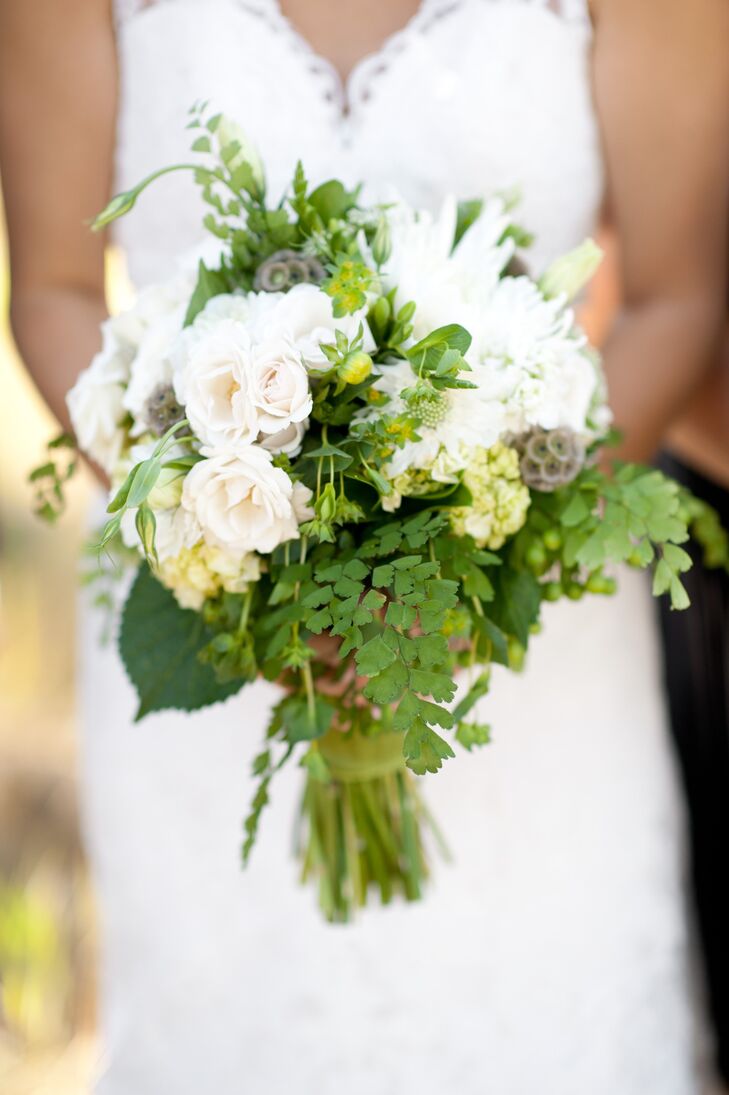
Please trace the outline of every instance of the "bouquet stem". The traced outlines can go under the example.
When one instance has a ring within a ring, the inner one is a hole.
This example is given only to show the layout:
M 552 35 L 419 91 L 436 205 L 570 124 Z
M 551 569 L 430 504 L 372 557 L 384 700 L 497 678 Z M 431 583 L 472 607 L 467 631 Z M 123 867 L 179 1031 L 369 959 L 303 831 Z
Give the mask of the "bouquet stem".
M 318 881 L 320 907 L 330 922 L 350 922 L 357 908 L 365 905 L 371 889 L 378 889 L 383 905 L 399 894 L 409 901 L 419 900 L 428 871 L 423 842 L 424 828 L 434 827 L 417 790 L 415 778 L 405 766 L 402 747 L 403 734 L 378 729 L 372 733 L 331 731 L 317 743 L 329 773 L 327 780 L 309 773 L 301 807 L 302 830 L 299 848 L 302 864 L 302 881 Z

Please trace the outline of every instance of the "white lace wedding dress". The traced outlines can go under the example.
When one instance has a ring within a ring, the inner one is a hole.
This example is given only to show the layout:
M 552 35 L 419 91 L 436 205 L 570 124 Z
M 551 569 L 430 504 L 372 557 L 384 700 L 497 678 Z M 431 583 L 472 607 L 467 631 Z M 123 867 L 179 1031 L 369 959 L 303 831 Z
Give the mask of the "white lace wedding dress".
M 651 604 L 642 577 L 627 573 L 619 597 L 550 607 L 522 678 L 497 674 L 487 708 L 495 743 L 427 778 L 426 794 L 454 852 L 453 863 L 436 862 L 427 899 L 420 905 L 373 908 L 355 926 L 332 928 L 322 923 L 311 891 L 298 888 L 290 847 L 301 774 L 294 768 L 279 779 L 251 868 L 240 870 L 241 821 L 252 793 L 249 770 L 275 689 L 259 683 L 226 704 L 192 717 L 162 714 L 132 725 L 134 699 L 114 650 L 98 650 L 96 623 L 85 621 L 82 660 L 86 818 L 103 928 L 102 1014 L 106 1059 L 98 1090 L 106 1095 L 396 1095 L 688 1095 L 695 1090 L 680 869 L 680 820 L 664 729 Z M 274 0 L 160 0 L 154 5 L 117 3 L 122 77 L 117 182 L 122 188 L 186 153 L 185 112 L 200 97 L 237 117 L 261 148 L 275 194 L 301 155 L 312 178 L 366 179 L 373 189 L 393 183 L 412 201 L 433 205 L 451 188 L 465 198 L 516 185 L 523 189 L 522 220 L 538 234 L 532 260 L 537 269 L 592 229 L 601 190 L 601 168 L 589 80 L 590 30 L 581 0 L 558 5 L 526 0 L 427 0 L 405 29 L 357 66 L 346 87 L 286 22 Z M 139 283 L 167 275 L 176 255 L 200 239 L 200 209 L 189 181 L 174 176 L 146 195 L 118 233 Z

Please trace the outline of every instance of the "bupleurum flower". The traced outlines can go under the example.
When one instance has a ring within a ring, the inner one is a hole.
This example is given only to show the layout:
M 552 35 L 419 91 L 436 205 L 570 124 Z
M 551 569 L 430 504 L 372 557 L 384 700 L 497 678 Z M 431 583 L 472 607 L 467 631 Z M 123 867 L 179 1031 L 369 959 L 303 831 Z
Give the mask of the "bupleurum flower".
M 520 468 L 523 481 L 531 488 L 545 492 L 551 492 L 570 482 L 576 477 L 583 466 L 585 458 L 584 444 L 574 432 L 566 427 L 550 430 L 534 429 L 515 440 L 514 444 L 520 455 Z
M 275 292 L 286 292 L 295 285 L 302 283 L 320 284 L 325 278 L 325 270 L 317 258 L 288 249 L 273 252 L 259 267 L 254 278 L 254 287 L 256 291 Z
M 184 409 L 177 400 L 172 385 L 163 383 L 157 386 L 147 399 L 144 409 L 144 419 L 150 431 L 158 436 L 162 436 L 169 429 L 184 418 Z
M 463 474 L 463 482 L 473 496 L 471 506 L 456 507 L 451 510 L 451 524 L 456 535 L 471 535 L 478 546 L 495 550 L 502 546 L 507 538 L 519 531 L 525 522 L 530 500 L 529 490 L 521 480 L 518 451 L 498 442 L 489 448 L 477 448 L 472 451 L 469 462 Z

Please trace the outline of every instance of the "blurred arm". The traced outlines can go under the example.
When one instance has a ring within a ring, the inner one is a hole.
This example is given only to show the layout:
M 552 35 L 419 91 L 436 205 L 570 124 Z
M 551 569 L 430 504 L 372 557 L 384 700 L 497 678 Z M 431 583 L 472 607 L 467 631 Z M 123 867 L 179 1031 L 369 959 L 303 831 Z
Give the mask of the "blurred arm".
M 676 418 L 717 359 L 722 339 L 726 297 L 729 173 L 729 4 L 720 0 L 596 0 L 595 91 L 606 157 L 611 208 L 620 238 L 623 307 L 607 343 L 605 360 L 616 423 L 626 436 L 619 455 L 632 459 L 647 459 L 655 452 L 669 424 Z
M 18 348 L 44 398 L 65 427 L 69 426 L 64 397 L 80 370 L 88 364 L 100 343 L 99 324 L 106 314 L 104 295 L 104 239 L 91 233 L 86 222 L 107 203 L 111 184 L 116 110 L 116 58 L 110 0 L 0 0 L 0 160 L 11 263 L 11 322 Z

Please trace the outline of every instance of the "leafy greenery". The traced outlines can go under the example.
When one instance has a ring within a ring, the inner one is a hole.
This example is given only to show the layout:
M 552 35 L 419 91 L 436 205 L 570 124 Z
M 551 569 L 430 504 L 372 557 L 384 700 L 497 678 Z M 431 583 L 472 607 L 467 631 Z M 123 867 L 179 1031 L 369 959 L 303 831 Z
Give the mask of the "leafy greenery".
M 244 862 L 251 852 L 275 773 L 295 754 L 306 771 L 304 873 L 318 876 L 321 903 L 330 919 L 344 919 L 374 884 L 385 902 L 397 890 L 416 898 L 425 872 L 418 808 L 410 774 L 436 773 L 455 753 L 456 743 L 468 751 L 490 742 L 490 727 L 480 717 L 494 663 L 518 671 L 540 622 L 542 603 L 612 593 L 616 563 L 652 569 L 654 593 L 668 595 L 677 610 L 689 604 L 681 578 L 691 563 L 683 545 L 692 529 L 712 565 L 729 566 L 729 542 L 713 511 L 656 470 L 618 465 L 612 478 L 586 465 L 574 480 L 547 494 L 532 488 L 524 525 L 496 551 L 483 550 L 470 536 L 454 534 L 453 510 L 476 504 L 477 490 L 466 475 L 399 499 L 389 472 L 393 454 L 446 412 L 450 392 L 473 388 L 467 359 L 472 336 L 459 324 L 447 324 L 414 341 L 415 303 L 398 301 L 395 289 L 384 292 L 382 272 L 391 248 L 384 208 L 362 209 L 356 192 L 331 179 L 312 189 L 299 163 L 286 198 L 270 207 L 261 165 L 242 132 L 201 103 L 190 112 L 193 161 L 159 171 L 112 202 L 95 223 L 100 228 L 131 209 L 146 187 L 169 170 L 191 170 L 204 202 L 204 227 L 222 242 L 222 257 L 215 268 L 201 262 L 184 323 L 191 324 L 212 297 L 261 287 L 262 264 L 270 272 L 285 254 L 290 269 L 319 284 L 336 316 L 367 315 L 355 335 L 338 330 L 309 375 L 313 407 L 300 453 L 275 456 L 276 465 L 311 491 L 311 517 L 299 526 L 300 536 L 264 558 L 261 578 L 244 590 L 209 596 L 200 613 L 184 610 L 153 576 L 161 573 L 155 545 L 156 521 L 152 501 L 163 472 L 185 474 L 202 455 L 186 420 L 176 423 L 130 471 L 111 502 L 100 548 L 116 545 L 125 515 L 133 515 L 146 563 L 142 565 L 124 610 L 120 639 L 121 655 L 141 700 L 137 717 L 171 706 L 191 711 L 229 696 L 260 675 L 285 687 L 254 765 L 257 787 L 245 825 Z M 63 486 L 72 471 L 54 459 L 33 473 L 40 511 L 53 518 L 62 506 Z M 413 381 L 390 402 L 375 381 L 408 362 Z M 481 201 L 459 205 L 454 247 L 481 212 Z M 524 247 L 530 239 L 518 225 L 508 225 L 502 238 Z M 351 780 L 343 755 L 360 767 Z M 456 696 L 459 669 L 469 685 Z M 384 511 L 389 503 L 400 503 L 396 518 Z
M 209 635 L 203 619 L 198 613 L 180 608 L 173 595 L 154 578 L 145 563 L 141 565 L 124 607 L 119 635 L 119 650 L 128 675 L 140 699 L 135 721 L 155 711 L 171 708 L 192 711 L 227 698 L 240 690 L 244 680 L 240 678 L 227 682 L 217 681 L 213 670 L 201 661 L 198 654 Z

